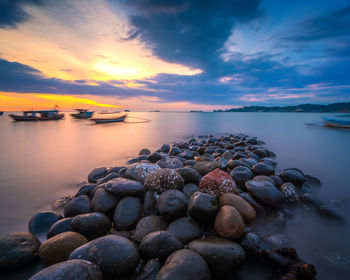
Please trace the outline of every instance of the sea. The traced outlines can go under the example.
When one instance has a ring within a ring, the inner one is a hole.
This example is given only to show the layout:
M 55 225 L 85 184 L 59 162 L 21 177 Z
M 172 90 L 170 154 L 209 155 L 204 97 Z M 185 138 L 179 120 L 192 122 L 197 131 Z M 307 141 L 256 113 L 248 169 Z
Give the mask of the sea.
M 88 173 L 96 167 L 108 167 L 125 165 L 126 161 L 144 148 L 155 150 L 159 149 L 163 143 L 171 144 L 194 136 L 211 134 L 215 136 L 240 133 L 255 136 L 266 143 L 266 147 L 276 153 L 277 171 L 287 168 L 295 167 L 321 180 L 321 187 L 312 190 L 322 201 L 333 204 L 345 219 L 345 225 L 321 218 L 313 208 L 301 207 L 287 223 L 283 232 L 288 240 L 287 246 L 296 248 L 300 258 L 315 265 L 318 273 L 318 279 L 350 279 L 350 130 L 323 127 L 322 122 L 323 117 L 333 118 L 340 114 L 326 113 L 277 113 L 199 112 L 129 112 L 126 121 L 122 123 L 96 125 L 88 120 L 74 120 L 67 113 L 64 120 L 44 122 L 12 122 L 7 113 L 0 117 L 0 236 L 17 231 L 27 231 L 29 218 L 39 211 L 49 210 L 54 201 L 66 195 L 74 194 L 77 190 L 77 183 L 87 180 Z

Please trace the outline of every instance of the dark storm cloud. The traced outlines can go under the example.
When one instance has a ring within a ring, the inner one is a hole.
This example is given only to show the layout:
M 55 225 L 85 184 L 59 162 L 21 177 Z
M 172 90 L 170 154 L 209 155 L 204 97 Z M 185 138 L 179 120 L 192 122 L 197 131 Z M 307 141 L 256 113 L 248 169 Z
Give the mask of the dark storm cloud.
M 242 0 L 233 0 L 229 1 L 223 0 L 214 1 L 208 0 L 183 0 L 177 1 L 143 0 L 139 1 L 135 0 L 128 0 L 129 5 L 136 8 L 137 14 L 131 17 L 131 22 L 136 29 L 136 33 L 146 42 L 151 46 L 156 55 L 168 61 L 177 62 L 207 70 L 219 61 L 219 52 L 227 39 L 235 23 L 247 21 L 251 20 L 260 16 L 262 12 L 259 8 L 260 0 L 254 0 L 250 1 Z M 132 36 L 135 37 L 135 31 Z
M 26 21 L 30 19 L 30 15 L 23 10 L 22 7 L 23 4 L 31 4 L 42 5 L 44 4 L 44 0 L 0 0 L 0 28 L 14 28 L 20 23 Z

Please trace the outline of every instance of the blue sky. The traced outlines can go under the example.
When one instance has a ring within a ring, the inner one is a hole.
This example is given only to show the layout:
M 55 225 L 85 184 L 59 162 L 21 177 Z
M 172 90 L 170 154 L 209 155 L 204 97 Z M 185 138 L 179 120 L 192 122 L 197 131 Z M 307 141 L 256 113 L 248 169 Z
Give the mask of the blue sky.
M 227 108 L 245 105 L 286 105 L 304 103 L 329 103 L 350 101 L 350 1 L 311 0 L 307 1 L 237 0 L 230 1 L 188 0 L 131 0 L 109 1 L 105 0 L 87 1 L 19 0 L 8 1 L 0 0 L 0 95 L 21 94 L 44 94 L 84 96 L 136 108 L 157 109 L 196 109 Z

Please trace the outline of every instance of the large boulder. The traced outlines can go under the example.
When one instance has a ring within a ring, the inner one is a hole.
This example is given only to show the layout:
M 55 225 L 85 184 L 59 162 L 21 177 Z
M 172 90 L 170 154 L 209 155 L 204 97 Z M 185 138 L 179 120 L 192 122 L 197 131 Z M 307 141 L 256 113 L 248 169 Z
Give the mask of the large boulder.
M 65 232 L 72 231 L 71 222 L 73 218 L 71 217 L 67 218 L 65 218 L 58 221 L 52 225 L 47 233 L 47 237 L 48 239 L 58 234 Z
M 279 175 L 283 180 L 285 182 L 290 182 L 298 186 L 302 185 L 306 180 L 304 175 L 300 170 L 291 168 L 292 169 L 286 169 L 282 171 Z
M 163 169 L 155 170 L 155 171 L 147 175 L 147 176 L 145 180 L 145 186 L 147 190 L 155 191 L 159 194 L 169 189 L 173 189 L 182 190 L 182 189 L 184 185 L 184 181 L 180 174 L 176 172 L 176 171 L 172 169 L 165 168 Z
M 107 213 L 114 209 L 117 204 L 118 200 L 116 197 L 108 192 L 103 188 L 97 188 L 91 202 L 92 208 L 95 212 L 98 212 L 106 214 Z
M 216 237 L 207 237 L 207 238 L 195 240 L 188 244 L 188 248 L 196 252 L 202 256 L 209 266 L 210 270 L 215 278 L 219 278 L 224 275 L 229 275 L 233 273 L 245 260 L 246 255 L 244 249 L 238 244 L 234 242 L 229 240 Z
M 80 233 L 85 236 L 88 240 L 92 240 L 99 237 L 103 236 L 109 233 L 112 227 L 112 223 L 108 216 L 104 214 L 96 212 L 92 212 L 94 213 L 90 213 L 78 215 L 73 218 L 71 223 L 72 229 L 76 232 Z
M 144 183 L 144 181 L 147 175 L 152 172 L 161 168 L 157 165 L 152 163 L 134 163 L 136 164 L 132 164 L 126 171 L 126 176 L 130 179 L 131 179 Z
M 271 182 L 267 181 L 255 181 L 251 180 L 246 182 L 246 187 L 251 195 L 261 203 L 270 207 L 277 208 L 281 208 L 283 204 L 283 196 L 282 194 Z
M 177 190 L 173 189 L 172 190 L 168 190 L 162 193 L 159 197 L 157 201 L 156 206 L 160 214 L 164 219 L 169 220 L 175 219 L 184 215 L 186 211 L 187 205 L 187 197 L 181 192 Z
M 167 231 L 156 231 L 148 234 L 143 238 L 140 244 L 139 249 L 140 254 L 143 260 L 148 260 L 153 258 L 157 258 L 163 261 L 172 253 L 183 248 L 184 247 L 181 241 L 177 238 L 175 234 Z
M 223 205 L 220 209 L 215 219 L 214 224 L 215 231 L 216 231 L 218 235 L 224 238 L 233 240 L 238 238 L 242 236 L 244 232 L 244 222 L 242 217 L 237 210 L 233 207 L 228 205 Z
M 101 168 L 96 168 L 91 171 L 88 176 L 88 182 L 91 183 L 96 183 L 98 179 L 104 178 L 108 173 L 108 171 L 106 167 L 99 167 Z
M 28 280 L 103 280 L 101 271 L 97 265 L 91 262 L 83 260 L 70 260 L 68 261 L 62 262 L 48 267 L 40 271 Z
M 219 197 L 219 201 L 220 205 L 229 205 L 233 207 L 240 213 L 242 217 L 245 221 L 250 222 L 254 221 L 256 217 L 256 212 L 252 205 L 251 205 L 245 200 L 239 196 L 235 194 L 231 193 L 225 193 Z
M 39 254 L 40 258 L 44 264 L 48 266 L 57 263 L 67 260 L 71 252 L 77 248 L 87 243 L 88 241 L 84 236 L 76 232 L 65 232 L 57 235 L 53 237 L 42 243 L 39 249 Z
M 168 257 L 165 263 L 159 272 L 157 276 L 157 280 L 181 280 L 179 279 L 188 280 L 210 280 L 210 272 L 207 264 L 201 256 L 193 251 L 188 249 L 183 249 L 175 252 Z
M 209 172 L 208 174 L 203 177 L 199 185 L 199 188 L 201 192 L 207 193 L 211 195 L 218 196 L 226 192 L 239 193 L 239 191 L 237 187 L 235 182 L 229 174 L 222 170 L 217 168 L 213 171 Z
M 184 180 L 184 182 L 185 184 L 190 183 L 199 184 L 200 180 L 201 180 L 202 176 L 197 170 L 191 167 L 186 167 L 182 168 L 177 168 L 176 171 L 181 175 Z
M 195 192 L 190 198 L 188 205 L 188 214 L 198 222 L 202 224 L 211 224 L 213 221 L 219 208 L 219 205 L 217 200 L 214 196 L 204 193 L 199 192 Z
M 61 215 L 55 212 L 51 211 L 42 211 L 32 216 L 29 222 L 29 232 L 33 233 L 33 234 L 38 236 L 39 235 L 44 234 L 46 235 L 52 225 L 59 220 L 63 218 Z
M 132 273 L 135 269 L 139 262 L 139 254 L 135 245 L 129 240 L 123 237 L 116 235 L 107 235 L 94 240 L 76 249 L 70 254 L 69 259 L 82 259 L 96 263 L 104 274 L 116 276 Z
M 144 195 L 145 189 L 142 183 L 141 183 L 137 181 L 124 178 L 116 178 L 112 180 L 111 180 L 105 184 L 105 190 L 115 196 L 120 197 L 125 197 L 130 196 L 137 197 L 141 197 Z
M 17 270 L 30 265 L 38 260 L 38 253 L 40 242 L 34 234 L 27 232 L 19 232 L 17 233 L 12 233 L 0 238 L 0 271 L 12 271 Z
M 134 229 L 138 221 L 140 220 L 142 211 L 141 203 L 140 199 L 139 199 L 135 197 L 125 197 L 120 201 L 115 209 L 114 215 L 113 217 L 114 225 L 117 230 L 130 230 Z
M 155 216 L 151 215 L 143 218 L 137 223 L 135 232 L 134 237 L 135 241 L 140 243 L 142 239 L 149 233 L 156 231 L 163 231 L 167 229 L 168 227 L 168 222 L 163 219 L 163 218 L 159 216 Z
M 203 176 L 212 171 L 215 169 L 220 168 L 219 164 L 217 162 L 213 161 L 200 161 L 194 165 L 193 168 L 196 170 Z
M 75 198 L 66 205 L 64 209 L 64 216 L 67 217 L 73 217 L 77 215 L 82 214 L 88 213 L 92 211 L 90 198 L 89 197 L 85 195 L 82 195 Z
M 187 244 L 193 240 L 200 238 L 202 236 L 202 232 L 201 228 L 197 223 L 196 221 L 189 217 L 182 217 L 177 219 L 170 223 L 168 230 L 170 232 L 176 235 L 179 240 L 184 244 Z

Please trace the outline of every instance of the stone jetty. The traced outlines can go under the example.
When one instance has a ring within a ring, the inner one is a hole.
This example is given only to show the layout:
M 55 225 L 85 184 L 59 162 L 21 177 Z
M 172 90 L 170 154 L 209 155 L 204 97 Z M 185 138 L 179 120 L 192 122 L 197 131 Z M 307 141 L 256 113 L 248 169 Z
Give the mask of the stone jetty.
M 13 233 L 0 238 L 0 270 L 2 275 L 10 275 L 13 271 L 28 270 L 30 280 L 87 280 L 110 279 L 161 280 L 258 279 L 254 275 L 254 267 L 259 271 L 260 279 L 316 279 L 316 270 L 314 266 L 301 260 L 294 249 L 287 246 L 288 240 L 280 231 L 293 214 L 296 206 L 300 204 L 318 209 L 318 213 L 326 218 L 342 221 L 342 217 L 330 206 L 322 203 L 310 190 L 309 185 L 320 185 L 320 181 L 296 168 L 278 170 L 274 153 L 266 148 L 257 138 L 241 134 L 236 135 L 191 137 L 180 143 L 165 144 L 156 151 L 144 149 L 124 166 L 96 168 L 89 173 L 86 182 L 80 183 L 77 193 L 55 202 L 55 211 L 39 212 L 30 219 L 27 232 Z

